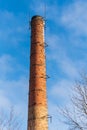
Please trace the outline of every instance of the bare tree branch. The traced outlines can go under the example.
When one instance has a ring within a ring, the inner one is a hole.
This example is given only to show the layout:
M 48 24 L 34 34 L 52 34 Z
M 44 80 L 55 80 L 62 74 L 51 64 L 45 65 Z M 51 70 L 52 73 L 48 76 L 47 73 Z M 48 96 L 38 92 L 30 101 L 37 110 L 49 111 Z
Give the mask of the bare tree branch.
M 0 130 L 21 130 L 22 126 L 22 122 L 21 124 L 22 120 L 20 119 L 19 121 L 19 117 L 16 115 L 15 114 L 13 107 L 11 107 L 10 112 L 8 115 L 6 114 L 2 111 L 0 111 Z
M 72 88 L 73 93 L 72 94 L 71 103 L 72 109 L 69 109 L 68 107 L 61 109 L 60 110 L 65 120 L 64 119 L 64 123 L 68 125 L 69 126 L 69 130 L 87 130 L 87 75 L 81 75 L 81 80 L 77 81 L 73 89 Z

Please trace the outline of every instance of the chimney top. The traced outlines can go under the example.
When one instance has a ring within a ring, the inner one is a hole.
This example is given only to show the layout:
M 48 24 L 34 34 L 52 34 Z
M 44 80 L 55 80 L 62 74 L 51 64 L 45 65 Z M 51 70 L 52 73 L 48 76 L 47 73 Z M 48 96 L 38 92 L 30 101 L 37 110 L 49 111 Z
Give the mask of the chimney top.
M 39 19 L 44 20 L 42 16 L 36 15 L 32 17 L 32 20 L 37 19 Z

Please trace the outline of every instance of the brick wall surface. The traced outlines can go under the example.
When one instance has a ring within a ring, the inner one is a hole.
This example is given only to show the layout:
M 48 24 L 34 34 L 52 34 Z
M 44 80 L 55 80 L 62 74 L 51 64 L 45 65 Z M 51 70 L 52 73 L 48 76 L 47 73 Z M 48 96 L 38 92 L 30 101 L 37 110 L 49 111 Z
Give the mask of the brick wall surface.
M 48 130 L 48 124 L 47 113 L 48 115 L 47 108 L 47 104 L 46 87 L 46 68 L 45 59 L 44 38 L 44 21 L 42 17 L 38 16 L 34 16 L 31 21 L 31 48 L 30 65 L 30 74 L 29 91 L 29 103 L 28 122 L 28 130 Z

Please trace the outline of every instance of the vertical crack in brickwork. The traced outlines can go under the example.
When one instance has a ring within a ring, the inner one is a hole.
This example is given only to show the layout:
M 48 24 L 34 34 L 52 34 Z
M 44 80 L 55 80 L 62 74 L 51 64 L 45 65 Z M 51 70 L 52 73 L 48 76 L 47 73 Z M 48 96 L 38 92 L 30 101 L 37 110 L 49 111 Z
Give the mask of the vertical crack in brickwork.
M 46 71 L 45 56 L 45 52 L 44 29 L 44 23 L 45 25 L 43 18 L 40 16 L 34 16 L 31 21 L 31 48 L 30 65 L 30 74 L 29 91 L 29 95 L 28 118 L 28 130 L 48 130 L 48 121 L 47 117 L 48 113 L 47 108 L 47 104 L 46 87 Z

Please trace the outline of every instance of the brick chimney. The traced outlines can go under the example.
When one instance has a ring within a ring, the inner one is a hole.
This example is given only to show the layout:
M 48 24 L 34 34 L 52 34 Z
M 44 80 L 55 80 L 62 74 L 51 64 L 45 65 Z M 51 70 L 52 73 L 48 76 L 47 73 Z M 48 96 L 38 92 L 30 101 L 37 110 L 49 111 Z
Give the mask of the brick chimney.
M 30 64 L 30 73 L 29 90 L 29 97 L 28 114 L 28 130 L 48 130 L 48 123 L 47 114 L 48 116 L 47 104 L 46 87 L 46 71 L 45 54 L 45 48 L 44 31 L 44 27 L 45 23 L 44 19 L 40 16 L 33 16 L 31 20 L 31 47 Z

